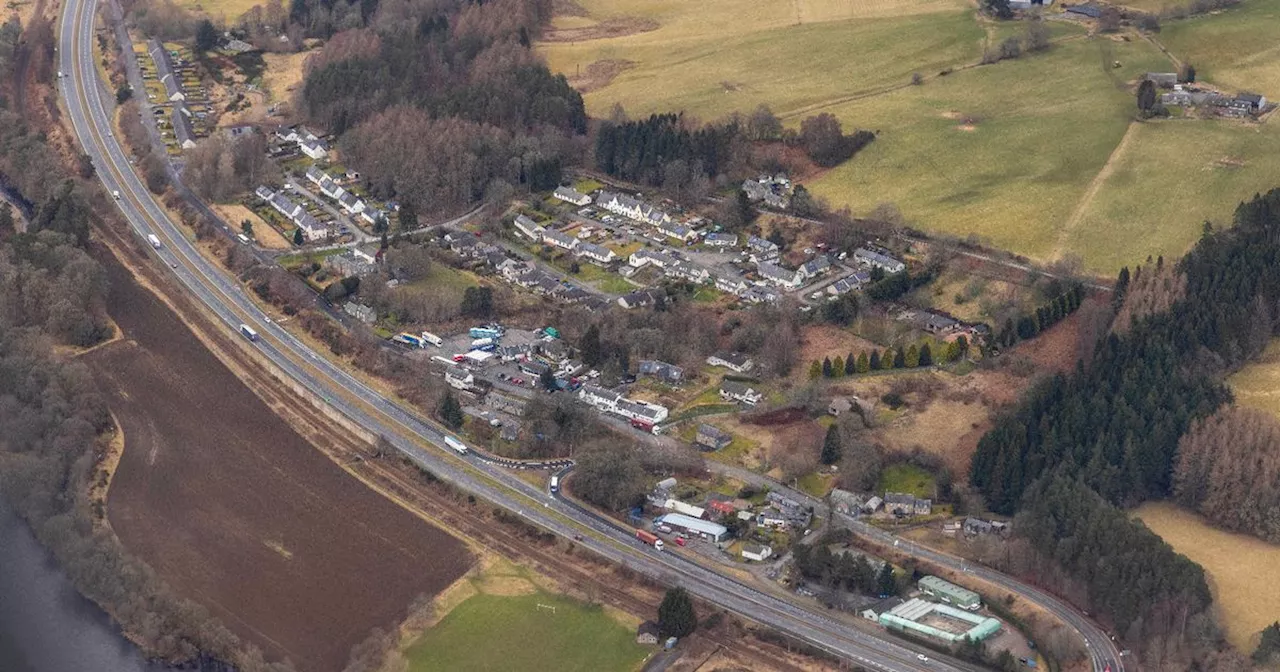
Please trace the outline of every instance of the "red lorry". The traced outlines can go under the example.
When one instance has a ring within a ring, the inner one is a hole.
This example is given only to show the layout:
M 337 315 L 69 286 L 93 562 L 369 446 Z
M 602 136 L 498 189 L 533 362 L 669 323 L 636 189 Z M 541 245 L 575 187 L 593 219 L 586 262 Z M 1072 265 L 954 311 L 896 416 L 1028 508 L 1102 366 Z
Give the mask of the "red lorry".
M 659 551 L 663 550 L 664 544 L 663 540 L 653 533 L 638 529 L 636 531 L 636 538 L 647 544 L 652 546 Z

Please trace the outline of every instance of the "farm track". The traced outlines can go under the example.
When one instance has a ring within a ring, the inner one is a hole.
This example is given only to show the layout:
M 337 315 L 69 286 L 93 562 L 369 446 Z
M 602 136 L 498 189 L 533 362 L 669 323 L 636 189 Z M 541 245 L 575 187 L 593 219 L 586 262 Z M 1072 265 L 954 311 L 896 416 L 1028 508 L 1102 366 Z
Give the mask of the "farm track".
M 1070 215 L 1059 230 L 1055 246 L 1050 256 L 1054 259 L 1061 259 L 1068 249 L 1067 243 L 1071 233 L 1075 231 L 1096 196 L 1114 171 L 1116 165 L 1123 156 L 1141 122 L 1131 121 L 1121 139 L 1099 171 L 1091 181 Z

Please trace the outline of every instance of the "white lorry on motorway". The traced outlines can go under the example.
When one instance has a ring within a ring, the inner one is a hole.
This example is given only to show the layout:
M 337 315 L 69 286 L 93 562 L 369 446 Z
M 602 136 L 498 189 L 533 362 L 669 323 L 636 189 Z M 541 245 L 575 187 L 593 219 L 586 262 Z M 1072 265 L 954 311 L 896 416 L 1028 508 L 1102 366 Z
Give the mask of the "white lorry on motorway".
M 154 249 L 158 250 L 161 249 L 161 242 L 155 234 L 149 234 L 147 237 L 148 241 Z
M 468 447 L 461 441 L 451 436 L 446 436 L 445 441 L 447 445 L 461 455 L 466 455 L 468 452 Z

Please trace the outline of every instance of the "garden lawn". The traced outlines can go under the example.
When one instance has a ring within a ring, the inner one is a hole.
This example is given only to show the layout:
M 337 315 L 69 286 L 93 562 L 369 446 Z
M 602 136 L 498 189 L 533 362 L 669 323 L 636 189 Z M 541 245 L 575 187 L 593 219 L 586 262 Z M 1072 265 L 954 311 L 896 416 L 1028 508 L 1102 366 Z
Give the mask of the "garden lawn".
M 914 465 L 903 463 L 888 465 L 882 471 L 877 494 L 887 492 L 912 494 L 917 497 L 926 498 L 934 498 L 936 486 L 934 477 L 927 471 Z
M 651 649 L 635 643 L 633 631 L 614 620 L 599 607 L 592 607 L 565 597 L 539 591 L 528 595 L 504 596 L 481 593 L 469 598 L 450 612 L 440 623 L 429 630 L 406 652 L 411 671 L 462 670 L 485 671 L 523 670 L 528 672 L 545 671 L 619 672 L 638 669 Z

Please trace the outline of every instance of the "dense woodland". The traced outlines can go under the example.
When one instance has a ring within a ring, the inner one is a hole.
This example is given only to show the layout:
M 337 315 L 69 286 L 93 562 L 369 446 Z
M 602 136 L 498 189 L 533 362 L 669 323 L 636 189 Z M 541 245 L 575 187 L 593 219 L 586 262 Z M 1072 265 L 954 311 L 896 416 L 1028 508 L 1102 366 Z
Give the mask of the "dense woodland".
M 1174 495 L 1180 503 L 1202 514 L 1224 529 L 1252 534 L 1273 543 L 1280 543 L 1280 423 L 1273 415 L 1258 410 L 1229 406 L 1211 416 L 1194 422 L 1179 443 L 1174 475 Z
M 341 137 L 339 145 L 347 162 L 364 173 L 375 196 L 409 202 L 421 213 L 460 207 L 522 185 L 544 187 L 558 183 L 561 160 L 575 152 L 573 139 L 587 132 L 587 118 L 581 97 L 561 75 L 553 75 L 531 50 L 531 40 L 550 16 L 550 3 L 537 0 L 496 0 L 484 3 L 448 2 L 430 4 L 399 2 L 361 2 L 360 23 L 334 35 L 321 52 L 309 59 L 298 106 L 309 122 Z M 322 8 L 298 1 L 290 14 L 305 18 Z M 328 10 L 342 4 L 326 3 Z M 313 26 L 313 35 L 325 32 Z
M 1195 248 L 1172 269 L 1157 260 L 1152 268 L 1122 271 L 1115 288 L 1122 321 L 1073 375 L 1056 377 L 1039 386 L 1019 408 L 1006 416 L 981 440 L 972 462 L 970 480 L 995 512 L 1022 512 L 1017 528 L 1052 565 L 1023 567 L 1076 600 L 1091 605 L 1152 658 L 1215 655 L 1218 640 L 1205 610 L 1209 598 L 1202 573 L 1114 506 L 1174 495 L 1228 527 L 1270 535 L 1275 515 L 1274 427 L 1246 411 L 1214 412 L 1231 400 L 1222 378 L 1259 353 L 1276 331 L 1280 293 L 1280 189 L 1239 205 L 1233 228 L 1217 231 L 1208 226 Z M 1201 624 L 1188 630 L 1188 617 Z

